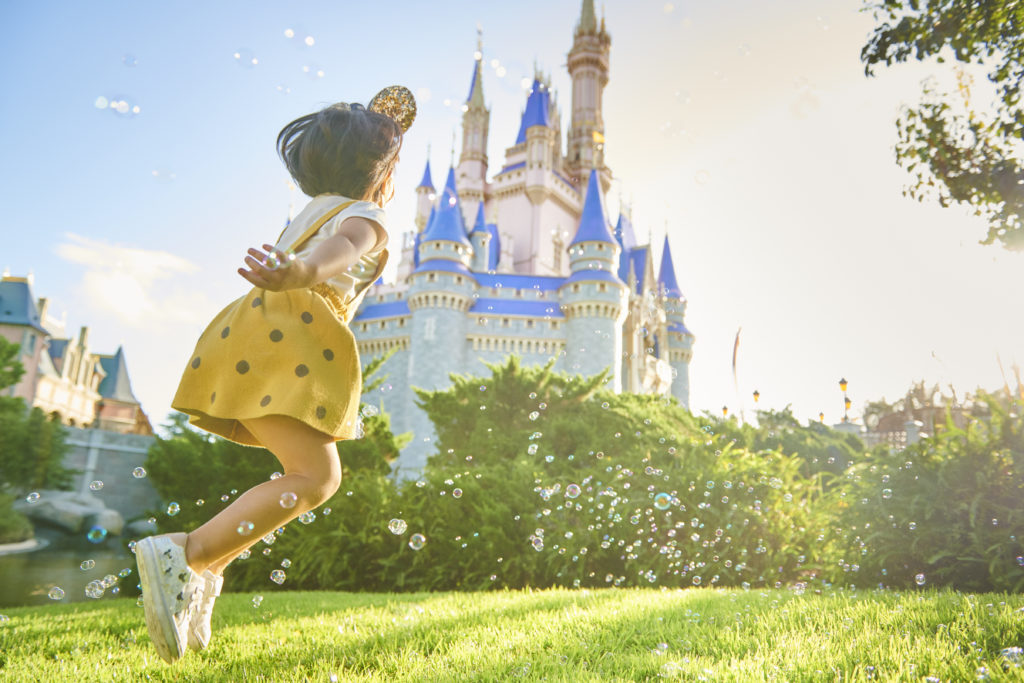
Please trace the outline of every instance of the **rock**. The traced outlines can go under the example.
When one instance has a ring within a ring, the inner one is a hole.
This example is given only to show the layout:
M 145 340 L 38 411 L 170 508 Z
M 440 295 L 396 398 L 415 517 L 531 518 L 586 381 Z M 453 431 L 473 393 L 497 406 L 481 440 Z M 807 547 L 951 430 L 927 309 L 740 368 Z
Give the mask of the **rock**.
M 125 525 L 124 517 L 116 510 L 105 508 L 88 516 L 85 520 L 83 527 L 88 528 L 95 526 L 103 527 L 109 534 L 116 535 L 122 535 Z
M 111 534 L 120 535 L 124 527 L 124 519 L 120 513 L 106 507 L 102 500 L 92 494 L 53 490 L 38 491 L 40 495 L 37 502 L 29 503 L 23 498 L 15 502 L 14 509 L 37 522 L 43 522 L 60 528 L 74 534 L 80 533 L 86 528 L 95 525 L 103 526 Z

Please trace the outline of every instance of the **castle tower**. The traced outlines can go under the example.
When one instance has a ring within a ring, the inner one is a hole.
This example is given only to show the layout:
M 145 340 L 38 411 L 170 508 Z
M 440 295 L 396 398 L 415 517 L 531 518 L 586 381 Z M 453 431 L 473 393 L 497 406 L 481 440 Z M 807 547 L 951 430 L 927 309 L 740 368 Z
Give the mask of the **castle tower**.
M 478 42 L 472 79 L 468 96 L 463 108 L 462 127 L 462 146 L 457 173 L 461 197 L 465 204 L 464 211 L 473 209 L 477 202 L 485 200 L 487 166 L 488 168 L 487 149 L 490 112 L 485 105 L 484 101 L 482 77 L 482 42 L 478 37 Z M 467 218 L 472 214 L 464 213 Z
M 598 173 L 591 173 L 578 229 L 568 248 L 571 274 L 558 290 L 562 311 L 566 318 L 566 354 L 567 370 L 572 374 L 594 375 L 608 367 L 612 371 L 608 387 L 617 392 L 621 390 L 622 326 L 628 311 L 629 288 L 616 275 L 621 247 L 610 232 L 604 208 Z
M 665 332 L 667 336 L 667 344 L 659 344 L 659 351 L 664 355 L 667 346 L 667 359 L 675 372 L 671 387 L 671 394 L 684 406 L 689 407 L 689 363 L 691 359 L 694 336 L 685 326 L 684 321 L 686 300 L 679 288 L 675 273 L 667 234 L 666 235 L 658 280 L 658 286 L 660 297 L 666 316 Z
M 611 181 L 610 173 L 605 166 L 603 149 L 604 127 L 602 108 L 603 89 L 609 81 L 609 69 L 610 37 L 605 29 L 603 18 L 599 26 L 595 16 L 593 0 L 584 0 L 580 21 L 575 30 L 573 46 L 568 54 L 568 68 L 573 84 L 571 122 L 568 135 L 567 166 L 572 175 L 582 178 L 593 168 L 601 170 L 603 191 L 607 191 Z
M 430 162 L 428 157 L 421 183 L 416 187 L 417 203 L 417 207 L 415 221 L 417 232 L 422 232 L 426 225 L 433 207 L 436 196 L 431 176 Z
M 539 77 L 535 76 L 521 121 L 520 131 L 517 137 L 517 144 L 526 144 L 526 193 L 533 205 L 540 205 L 550 197 L 551 176 L 555 163 L 554 159 L 557 148 L 557 131 L 552 125 L 552 108 L 550 88 Z
M 434 213 L 420 237 L 418 248 L 419 262 L 410 276 L 407 300 L 411 318 L 410 338 L 417 342 L 410 346 L 407 385 L 428 390 L 446 388 L 450 383 L 448 373 L 465 365 L 464 353 L 467 313 L 472 303 L 476 285 L 474 277 L 468 268 L 472 254 L 472 246 L 468 240 L 456 190 L 454 168 L 451 168 Z M 410 416 L 410 422 L 402 428 L 413 430 L 416 437 L 403 454 L 402 466 L 414 470 L 423 469 L 429 454 L 433 452 L 433 427 L 425 413 L 415 406 L 415 393 L 409 390 L 404 397 L 403 414 Z
M 485 272 L 494 271 L 497 267 L 500 250 L 500 246 L 496 226 L 490 226 L 486 223 L 483 202 L 479 202 L 473 229 L 470 235 L 473 251 L 471 266 L 472 272 Z

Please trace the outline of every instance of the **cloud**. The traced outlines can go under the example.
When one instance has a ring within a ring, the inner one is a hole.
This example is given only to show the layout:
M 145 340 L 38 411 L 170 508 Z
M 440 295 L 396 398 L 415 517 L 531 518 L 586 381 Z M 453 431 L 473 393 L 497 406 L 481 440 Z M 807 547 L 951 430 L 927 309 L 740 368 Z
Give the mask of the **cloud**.
M 114 244 L 81 236 L 73 233 L 65 233 L 65 241 L 56 246 L 55 251 L 62 260 L 85 267 L 77 292 L 84 304 L 102 313 L 110 314 L 125 326 L 143 328 L 158 323 L 196 322 L 209 308 L 206 296 L 198 290 L 185 287 L 179 276 L 197 271 L 198 266 L 179 256 L 168 252 Z

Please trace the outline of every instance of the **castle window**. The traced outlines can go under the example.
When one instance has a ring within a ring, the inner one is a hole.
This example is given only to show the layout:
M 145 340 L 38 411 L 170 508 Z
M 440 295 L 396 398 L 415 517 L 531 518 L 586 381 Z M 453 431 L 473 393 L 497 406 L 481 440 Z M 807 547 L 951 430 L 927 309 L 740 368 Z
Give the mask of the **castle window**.
M 434 250 L 439 250 L 441 249 L 441 245 L 440 242 L 434 242 L 433 246 L 434 248 Z
M 515 291 L 515 295 L 517 298 L 521 298 L 522 296 L 522 290 L 518 288 Z
M 600 283 L 598 287 L 598 291 L 601 292 L 605 292 L 606 290 L 606 284 L 604 283 Z
M 527 320 L 526 323 L 526 327 L 532 329 L 534 326 L 534 321 L 532 320 Z
M 598 243 L 597 245 L 597 249 L 600 251 L 602 251 L 605 249 L 605 245 L 602 243 Z
M 402 292 L 398 292 L 394 295 L 396 296 L 396 300 L 400 300 L 403 298 L 403 294 Z
M 462 276 L 456 276 L 456 284 L 462 284 L 463 280 Z
M 502 326 L 505 327 L 509 327 L 511 321 L 507 318 L 503 318 L 502 321 Z
M 557 329 L 559 328 L 559 324 L 558 321 L 551 321 L 551 329 Z
M 399 318 L 398 325 L 400 327 L 404 327 L 406 322 L 404 318 L 400 319 Z
M 379 325 L 380 325 L 380 329 L 382 329 L 382 330 L 386 328 L 386 323 L 385 321 L 381 321 Z
M 435 273 L 428 273 L 428 277 L 427 278 L 428 282 L 433 282 L 437 279 Z
M 574 284 L 573 287 L 572 291 L 575 293 L 578 293 L 580 289 L 580 288 L 579 284 Z
M 367 323 L 362 323 L 361 326 L 361 330 L 362 332 L 366 332 L 368 327 Z

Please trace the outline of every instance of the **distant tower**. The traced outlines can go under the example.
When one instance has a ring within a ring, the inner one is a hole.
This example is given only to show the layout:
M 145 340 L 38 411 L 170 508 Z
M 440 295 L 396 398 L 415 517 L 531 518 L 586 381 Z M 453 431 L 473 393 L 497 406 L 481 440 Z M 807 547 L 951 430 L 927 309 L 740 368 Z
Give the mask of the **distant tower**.
M 629 293 L 627 287 L 616 275 L 621 247 L 610 232 L 604 209 L 598 173 L 591 173 L 578 229 L 568 249 L 571 273 L 558 290 L 562 311 L 566 318 L 566 368 L 570 374 L 592 375 L 610 367 L 611 377 L 607 386 L 615 392 L 621 391 L 622 326 L 627 313 Z
M 418 246 L 419 262 L 410 277 L 407 299 L 412 321 L 410 336 L 416 342 L 410 346 L 407 385 L 428 390 L 442 389 L 450 386 L 449 373 L 465 365 L 464 350 L 466 315 L 472 303 L 476 285 L 474 277 L 468 268 L 471 259 L 472 247 L 467 237 L 455 185 L 454 169 L 450 169 L 447 180 L 434 213 L 420 237 Z M 415 406 L 415 394 L 410 390 L 404 398 L 403 414 L 412 416 L 410 424 L 405 427 L 416 435 L 407 455 L 403 452 L 403 466 L 419 471 L 425 466 L 427 455 L 435 451 L 430 437 L 434 432 L 426 413 Z
M 417 199 L 417 210 L 415 220 L 417 232 L 422 232 L 427 223 L 436 197 L 431 175 L 430 162 L 428 157 L 425 168 L 423 177 L 420 184 L 416 189 Z
M 686 301 L 678 286 L 668 239 L 666 235 L 658 280 L 659 293 L 666 313 L 667 349 L 667 359 L 675 371 L 671 387 L 671 394 L 684 406 L 689 407 L 689 363 L 692 357 L 694 335 L 685 327 L 684 320 Z
M 470 89 L 465 103 L 462 124 L 462 145 L 457 174 L 464 214 L 464 219 L 472 218 L 477 203 L 485 200 L 486 178 L 488 165 L 487 150 L 490 110 L 486 108 L 484 101 L 482 77 L 482 41 L 479 36 L 472 79 Z
M 609 56 L 611 39 L 605 29 L 603 18 L 599 26 L 595 15 L 593 0 L 584 0 L 580 21 L 576 28 L 573 45 L 568 55 L 568 69 L 573 82 L 571 123 L 569 130 L 567 155 L 568 169 L 576 177 L 583 178 L 593 168 L 601 170 L 603 191 L 607 191 L 611 181 L 610 174 L 604 163 L 603 149 L 597 149 L 599 140 L 603 148 L 604 124 L 602 110 L 602 100 L 603 90 L 609 79 Z

